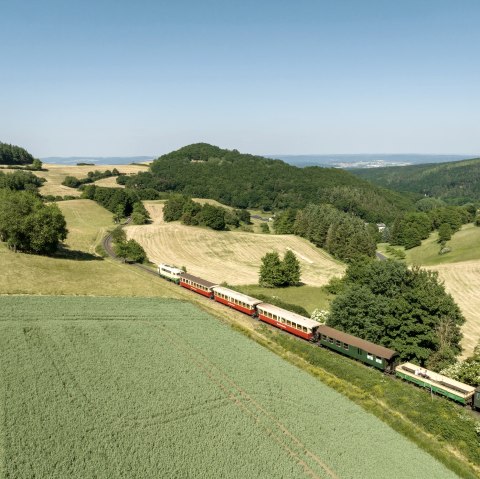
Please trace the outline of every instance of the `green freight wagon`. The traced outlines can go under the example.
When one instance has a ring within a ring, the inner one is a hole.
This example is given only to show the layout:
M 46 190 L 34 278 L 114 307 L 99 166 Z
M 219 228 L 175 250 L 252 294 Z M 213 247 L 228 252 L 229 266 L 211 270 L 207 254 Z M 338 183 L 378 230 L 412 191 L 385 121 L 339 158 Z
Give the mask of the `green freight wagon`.
M 317 330 L 318 342 L 323 346 L 350 357 L 356 359 L 376 368 L 386 371 L 393 371 L 395 361 L 398 355 L 396 351 L 390 349 L 359 338 L 324 325 L 320 325 Z
M 480 410 L 480 390 L 445 376 L 426 369 L 411 363 L 404 363 L 396 367 L 396 376 L 407 381 L 411 382 L 432 392 L 446 397 L 463 405 L 469 405 Z

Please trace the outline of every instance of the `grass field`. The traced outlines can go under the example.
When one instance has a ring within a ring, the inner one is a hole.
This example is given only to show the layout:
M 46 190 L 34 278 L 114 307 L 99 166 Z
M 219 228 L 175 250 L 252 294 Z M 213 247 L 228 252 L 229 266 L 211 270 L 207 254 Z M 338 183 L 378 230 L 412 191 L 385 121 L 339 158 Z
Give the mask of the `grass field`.
M 8 250 L 4 244 L 0 243 L 0 294 L 59 294 L 82 295 L 134 296 L 169 296 L 178 297 L 176 290 L 159 278 L 150 277 L 109 259 L 103 259 L 94 255 L 95 249 L 108 229 L 113 227 L 112 214 L 91 200 L 71 200 L 57 203 L 66 217 L 69 232 L 66 243 L 67 249 L 57 257 L 50 257 L 17 253 Z
M 209 229 L 182 225 L 178 222 L 165 223 L 162 218 L 163 203 L 155 202 L 144 202 L 154 222 L 148 225 L 126 227 L 127 236 L 136 240 L 144 247 L 150 260 L 156 263 L 164 262 L 187 267 L 189 273 L 220 283 L 225 282 L 232 284 L 255 284 L 258 280 L 258 273 L 263 255 L 276 249 L 282 256 L 287 249 L 291 249 L 297 255 L 302 267 L 302 282 L 312 286 L 321 286 L 327 283 L 332 276 L 342 276 L 345 267 L 322 250 L 315 247 L 305 239 L 290 235 L 266 235 L 234 231 L 217 232 Z
M 438 272 L 440 277 L 444 282 L 446 288 L 460 307 L 467 321 L 462 330 L 464 336 L 462 342 L 463 351 L 462 359 L 472 354 L 474 348 L 480 340 L 480 228 L 471 224 L 463 226 L 461 230 L 454 234 L 451 240 L 446 243 L 453 251 L 444 255 L 439 255 L 438 232 L 432 233 L 429 238 L 423 241 L 421 246 L 406 251 L 406 260 L 408 264 L 417 264 Z M 385 250 L 387 244 L 381 244 L 378 249 L 388 255 Z
M 442 255 L 438 254 L 440 247 L 438 243 L 438 234 L 436 231 L 431 234 L 429 238 L 423 241 L 421 246 L 406 251 L 406 259 L 409 264 L 416 264 L 428 266 L 466 261 L 480 260 L 480 227 L 477 227 L 472 224 L 462 225 L 462 229 L 453 235 L 451 240 L 447 242 L 447 246 L 452 249 L 449 253 Z
M 333 297 L 321 287 L 309 286 L 305 285 L 297 287 L 277 288 L 264 288 L 257 285 L 242 285 L 237 288 L 243 293 L 254 297 L 259 294 L 271 297 L 277 298 L 286 303 L 295 304 L 304 307 L 310 314 L 316 309 L 329 310 L 329 304 Z
M 152 477 L 295 478 L 452 478 L 456 475 L 374 417 L 315 379 L 187 303 L 157 299 L 42 297 L 1 297 L 0 302 L 0 470 L 1 478 L 148 478 Z
M 40 193 L 43 195 L 65 196 L 63 195 L 80 196 L 81 192 L 78 189 L 66 187 L 61 184 L 66 176 L 74 176 L 78 178 L 85 178 L 88 172 L 96 170 L 101 171 L 111 170 L 115 168 L 122 173 L 131 174 L 147 170 L 148 164 L 143 167 L 139 165 L 106 165 L 84 166 L 63 165 L 53 164 L 43 164 L 48 171 L 37 171 L 33 173 L 37 176 L 47 178 L 47 182 L 40 188 Z M 107 183 L 108 186 L 112 186 L 112 183 Z M 113 186 L 119 187 L 115 183 Z M 115 177 L 112 181 L 115 182 Z

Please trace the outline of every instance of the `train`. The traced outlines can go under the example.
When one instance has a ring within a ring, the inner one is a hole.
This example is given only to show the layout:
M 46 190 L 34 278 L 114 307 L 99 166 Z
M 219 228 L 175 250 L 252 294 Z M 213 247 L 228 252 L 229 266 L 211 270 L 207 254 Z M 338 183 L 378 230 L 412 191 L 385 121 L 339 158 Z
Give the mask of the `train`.
M 429 390 L 433 393 L 443 396 L 463 405 L 468 406 L 475 410 L 480 410 L 480 387 L 476 388 L 459 382 L 411 363 L 399 364 L 399 356 L 396 351 L 335 329 L 308 318 L 201 278 L 188 274 L 183 269 L 162 263 L 156 268 L 160 276 L 182 287 L 269 324 L 298 337 L 359 361 L 386 373 L 394 375 L 398 378 Z

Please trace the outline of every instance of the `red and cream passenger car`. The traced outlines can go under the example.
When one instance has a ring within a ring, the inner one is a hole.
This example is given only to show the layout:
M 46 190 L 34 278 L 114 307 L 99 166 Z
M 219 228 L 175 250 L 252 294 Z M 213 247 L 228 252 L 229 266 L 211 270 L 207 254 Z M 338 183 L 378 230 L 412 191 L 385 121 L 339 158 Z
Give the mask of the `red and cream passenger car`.
M 183 273 L 180 278 L 180 285 L 185 288 L 193 291 L 209 298 L 213 298 L 213 289 L 216 285 L 216 284 L 195 276 L 185 273 Z
M 252 297 L 246 295 L 221 286 L 213 287 L 215 301 L 219 302 L 242 312 L 253 316 L 256 312 L 255 308 L 257 304 L 261 303 L 261 301 Z
M 295 313 L 283 309 L 267 303 L 261 303 L 256 306 L 258 313 L 258 318 L 263 321 L 291 333 L 304 339 L 311 340 L 316 339 L 316 334 L 317 330 L 320 325 L 318 322 Z

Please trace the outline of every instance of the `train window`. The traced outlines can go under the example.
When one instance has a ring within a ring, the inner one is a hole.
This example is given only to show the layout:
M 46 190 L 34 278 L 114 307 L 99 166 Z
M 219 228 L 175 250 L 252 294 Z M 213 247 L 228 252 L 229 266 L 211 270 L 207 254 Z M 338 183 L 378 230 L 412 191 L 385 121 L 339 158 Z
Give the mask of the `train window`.
M 367 359 L 372 360 L 374 359 L 373 355 L 369 353 L 367 353 Z
M 379 357 L 375 357 L 375 361 L 380 364 L 382 363 L 382 358 Z
M 349 350 L 349 345 L 347 343 L 343 343 L 343 347 L 345 350 Z
M 288 326 L 292 326 L 292 325 L 291 321 L 287 320 L 287 324 Z
M 342 343 L 341 341 L 337 340 L 336 342 L 336 346 L 341 347 Z
M 307 333 L 305 332 L 307 332 L 307 328 L 306 327 L 302 327 L 303 332 Z
M 333 344 L 334 343 L 334 339 L 329 337 L 329 339 L 328 337 L 329 342 Z
M 321 336 L 322 340 L 327 341 L 327 336 L 322 334 Z

